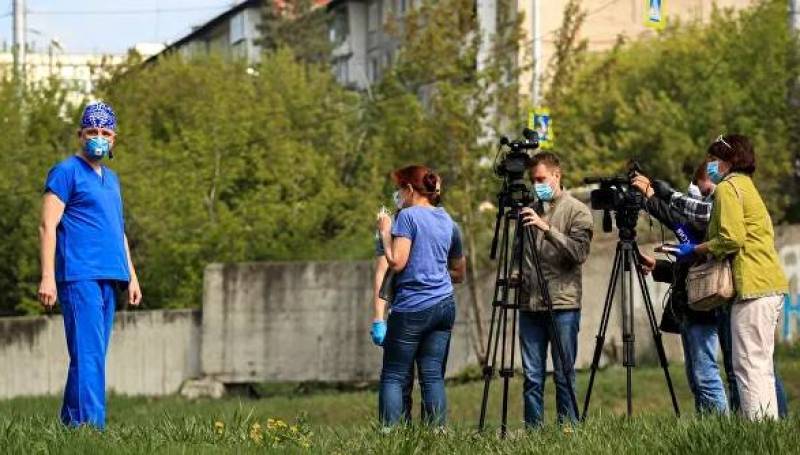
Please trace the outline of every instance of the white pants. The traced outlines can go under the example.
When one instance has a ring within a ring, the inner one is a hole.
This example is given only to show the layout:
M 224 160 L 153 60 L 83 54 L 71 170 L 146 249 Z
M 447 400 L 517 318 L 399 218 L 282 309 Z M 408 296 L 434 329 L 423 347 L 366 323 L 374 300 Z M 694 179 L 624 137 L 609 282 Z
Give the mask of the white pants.
M 752 420 L 760 420 L 765 418 L 778 419 L 778 411 L 773 362 L 776 326 L 781 312 L 784 299 L 781 295 L 739 301 L 733 304 L 731 314 L 732 352 L 733 367 L 739 391 L 742 415 Z

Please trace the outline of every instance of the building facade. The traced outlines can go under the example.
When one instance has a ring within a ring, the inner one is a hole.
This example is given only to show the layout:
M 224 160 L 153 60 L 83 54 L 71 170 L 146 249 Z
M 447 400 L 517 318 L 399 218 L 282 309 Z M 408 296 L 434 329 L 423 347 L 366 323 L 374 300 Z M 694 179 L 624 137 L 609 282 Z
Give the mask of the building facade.
M 48 83 L 53 78 L 60 80 L 67 92 L 67 102 L 71 104 L 79 104 L 94 91 L 96 83 L 105 76 L 110 68 L 122 64 L 125 60 L 125 56 L 117 55 L 79 54 L 62 53 L 51 49 L 46 53 L 40 53 L 30 52 L 26 53 L 23 73 L 27 84 L 31 85 Z M 11 52 L 0 53 L 0 78 L 12 77 L 14 69 L 13 63 L 14 59 Z
M 288 0 L 245 0 L 238 3 L 229 9 L 201 25 L 194 27 L 190 33 L 169 45 L 161 52 L 153 56 L 149 61 L 153 61 L 165 55 L 177 52 L 182 56 L 190 58 L 213 54 L 237 59 L 241 59 L 254 64 L 259 62 L 262 51 L 260 43 L 262 36 L 261 26 L 264 8 L 272 1 L 275 7 L 281 14 L 285 14 Z M 314 0 L 315 7 L 324 7 L 329 0 Z
M 386 30 L 391 17 L 400 18 L 422 0 L 332 0 L 329 5 L 332 16 L 330 31 L 330 38 L 334 48 L 332 59 L 337 80 L 345 86 L 364 89 L 375 82 L 392 62 L 400 44 Z M 523 18 L 523 40 L 520 46 L 520 58 L 533 59 L 535 68 L 521 76 L 521 95 L 534 97 L 554 53 L 556 35 L 563 22 L 565 8 L 569 0 L 516 0 L 516 10 Z M 655 33 L 644 24 L 649 0 L 583 0 L 580 5 L 587 14 L 579 38 L 587 40 L 591 51 L 606 50 L 613 46 L 619 36 L 635 39 Z M 753 0 L 672 0 L 665 3 L 667 17 L 671 20 L 678 18 L 683 21 L 708 21 L 714 8 L 743 8 L 751 5 Z M 497 13 L 497 0 L 475 0 L 483 37 L 490 37 L 494 33 Z
M 523 15 L 523 44 L 520 48 L 520 53 L 526 53 L 533 58 L 533 70 L 522 75 L 520 83 L 522 94 L 531 96 L 535 104 L 542 81 L 555 52 L 556 36 L 564 20 L 564 12 L 569 0 L 517 0 L 517 11 Z M 610 49 L 616 42 L 619 36 L 634 40 L 656 33 L 645 25 L 649 7 L 649 0 L 583 0 L 581 5 L 586 16 L 578 38 L 587 40 L 589 51 L 601 51 Z M 666 16 L 668 21 L 677 19 L 683 22 L 701 21 L 706 22 L 710 19 L 714 8 L 726 8 L 741 9 L 753 5 L 753 0 L 671 0 L 664 3 Z
M 402 19 L 403 15 L 421 0 L 332 0 L 329 5 L 331 16 L 330 39 L 333 46 L 332 59 L 335 76 L 341 84 L 351 88 L 364 89 L 376 82 L 387 68 L 391 65 L 398 50 L 399 42 L 388 30 L 387 26 L 392 18 Z
M 260 60 L 261 48 L 258 43 L 261 37 L 260 27 L 265 0 L 245 0 L 203 24 L 193 28 L 192 32 L 170 44 L 161 52 L 147 60 L 151 62 L 167 54 L 176 53 L 188 58 L 214 54 L 239 59 L 243 59 L 250 63 L 256 63 Z

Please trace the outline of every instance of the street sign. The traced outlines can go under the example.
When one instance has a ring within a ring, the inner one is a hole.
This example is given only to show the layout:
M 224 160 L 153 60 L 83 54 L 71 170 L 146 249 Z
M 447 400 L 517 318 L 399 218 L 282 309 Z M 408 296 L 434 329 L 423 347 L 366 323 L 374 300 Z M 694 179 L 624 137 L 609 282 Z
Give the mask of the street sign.
M 665 2 L 668 0 L 645 0 L 645 26 L 655 29 L 663 29 L 666 25 Z
M 539 136 L 540 148 L 543 149 L 549 149 L 553 147 L 555 137 L 552 124 L 552 120 L 550 114 L 549 109 L 545 108 L 538 108 L 529 112 L 528 121 L 528 128 L 529 128 L 537 132 Z

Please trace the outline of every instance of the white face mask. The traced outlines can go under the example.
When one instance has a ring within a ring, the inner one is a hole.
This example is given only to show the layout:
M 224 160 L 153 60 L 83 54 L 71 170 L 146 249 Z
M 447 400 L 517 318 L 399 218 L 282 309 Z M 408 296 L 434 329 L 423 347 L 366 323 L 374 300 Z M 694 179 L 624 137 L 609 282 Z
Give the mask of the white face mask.
M 695 184 L 691 182 L 687 190 L 687 192 L 688 196 L 696 200 L 702 200 L 703 198 L 700 188 Z
M 392 196 L 395 207 L 399 210 L 403 208 L 404 206 L 404 201 L 402 196 L 399 190 L 394 192 Z

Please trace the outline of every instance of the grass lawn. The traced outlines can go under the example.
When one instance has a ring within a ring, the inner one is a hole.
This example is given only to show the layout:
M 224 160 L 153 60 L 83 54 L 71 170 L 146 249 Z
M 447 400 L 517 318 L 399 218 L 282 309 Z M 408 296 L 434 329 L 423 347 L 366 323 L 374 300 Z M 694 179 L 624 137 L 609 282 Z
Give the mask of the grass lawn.
M 291 386 L 264 386 L 265 399 L 232 398 L 188 401 L 178 397 L 150 398 L 113 396 L 109 399 L 108 429 L 103 433 L 88 429 L 70 430 L 61 426 L 56 418 L 60 401 L 58 397 L 28 398 L 0 401 L 0 453 L 246 453 L 267 452 L 364 453 L 607 453 L 798 453 L 800 449 L 800 416 L 795 399 L 800 396 L 800 349 L 781 351 L 778 364 L 790 398 L 791 417 L 784 421 L 753 424 L 734 418 L 696 416 L 681 365 L 674 365 L 671 370 L 680 400 L 682 417 L 674 418 L 661 369 L 653 367 L 638 367 L 634 374 L 634 419 L 625 418 L 625 370 L 616 366 L 599 371 L 587 422 L 574 428 L 563 428 L 551 423 L 539 431 L 525 432 L 521 424 L 521 376 L 513 378 L 510 395 L 511 436 L 504 441 L 496 437 L 502 382 L 493 381 L 489 416 L 492 427 L 480 435 L 475 432 L 483 383 L 477 380 L 448 385 L 449 429 L 440 433 L 416 427 L 381 433 L 375 423 L 377 397 L 375 390 L 341 392 L 319 388 L 301 391 Z M 554 393 L 551 379 L 546 394 L 548 420 L 554 420 Z M 586 388 L 588 373 L 579 374 L 579 406 Z M 415 392 L 415 405 L 419 402 L 418 388 Z

